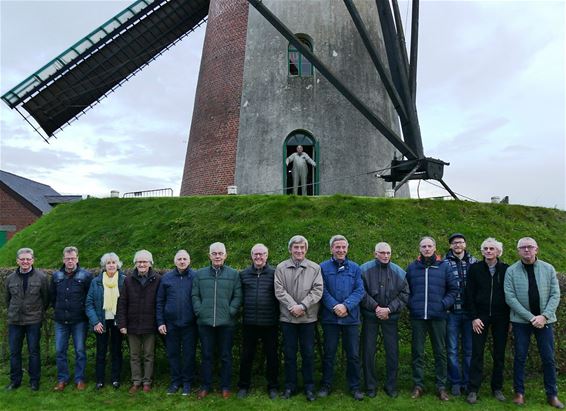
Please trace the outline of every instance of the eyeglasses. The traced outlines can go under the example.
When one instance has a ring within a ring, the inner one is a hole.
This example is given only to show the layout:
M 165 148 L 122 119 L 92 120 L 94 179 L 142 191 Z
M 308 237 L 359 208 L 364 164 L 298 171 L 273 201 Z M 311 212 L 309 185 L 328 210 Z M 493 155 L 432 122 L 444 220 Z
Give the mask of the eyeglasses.
M 222 252 L 211 252 L 210 255 L 213 256 L 222 256 L 226 253 Z
M 460 245 L 465 244 L 465 241 L 461 241 L 462 240 L 458 241 L 454 241 L 450 244 L 455 245 Z
M 72 261 L 77 260 L 77 257 L 64 257 L 64 261 Z
M 33 258 L 18 258 L 18 260 L 24 262 L 33 261 Z
M 536 246 L 532 245 L 525 245 L 523 246 L 519 246 L 518 249 L 523 251 L 526 250 L 532 250 L 537 248 Z
M 267 253 L 265 252 L 261 253 L 253 253 L 253 257 L 258 257 L 267 255 Z
M 391 255 L 391 252 L 385 251 L 378 251 L 377 254 L 387 255 Z

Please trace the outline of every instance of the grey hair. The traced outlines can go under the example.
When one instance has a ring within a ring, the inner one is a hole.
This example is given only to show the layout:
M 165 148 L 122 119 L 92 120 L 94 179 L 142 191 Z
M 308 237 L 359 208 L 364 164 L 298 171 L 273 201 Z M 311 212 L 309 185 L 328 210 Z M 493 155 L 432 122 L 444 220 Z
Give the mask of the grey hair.
M 388 247 L 391 251 L 391 246 L 386 242 L 380 242 L 376 244 L 374 250 L 375 251 L 377 252 L 378 250 L 383 248 L 384 247 Z
M 189 252 L 184 249 L 181 249 L 177 251 L 174 257 L 174 261 L 173 261 L 175 264 L 178 255 L 183 253 L 187 255 L 189 260 L 190 260 L 190 256 Z
M 73 246 L 67 246 L 69 247 L 65 247 L 63 251 L 63 257 L 65 254 L 72 253 L 76 253 L 77 257 L 79 254 L 79 252 L 77 247 Z
M 538 248 L 538 244 L 537 244 L 536 240 L 531 237 L 524 237 L 520 239 L 519 240 L 517 244 L 517 248 L 518 248 L 520 243 L 526 241 L 533 242 L 536 247 Z
M 133 260 L 134 264 L 137 262 L 138 258 L 139 257 L 143 255 L 147 256 L 147 258 L 151 265 L 153 265 L 153 257 L 151 253 L 147 250 L 143 249 L 136 252 Z
M 423 242 L 421 241 L 427 240 L 431 240 L 434 246 L 436 247 L 436 243 L 435 239 L 430 236 L 424 236 L 420 239 L 419 244 L 419 245 Z
M 308 241 L 304 236 L 300 235 L 295 235 L 289 240 L 288 245 L 288 250 L 291 251 L 292 245 L 295 244 L 301 243 L 305 243 L 307 251 L 308 249 Z
M 338 241 L 346 241 L 346 244 L 349 245 L 348 240 L 342 235 L 338 235 L 340 234 L 332 236 L 329 242 L 330 247 L 332 247 L 335 242 Z
M 226 253 L 226 248 L 224 243 L 220 242 L 214 242 L 216 243 L 212 243 L 209 248 L 209 254 L 213 252 L 213 250 L 220 250 L 224 252 L 225 255 Z
M 101 257 L 100 264 L 102 268 L 105 268 L 106 264 L 110 261 L 112 261 L 116 262 L 118 269 L 121 269 L 123 264 L 116 253 L 112 252 L 108 252 L 110 253 L 106 253 Z
M 496 238 L 489 237 L 484 240 L 481 245 L 480 250 L 483 250 L 483 248 L 489 245 L 491 245 L 499 251 L 498 257 L 502 256 L 503 252 L 503 244 L 495 239 Z
M 257 248 L 264 248 L 268 254 L 268 249 L 265 245 L 261 243 L 256 243 L 251 249 L 251 255 L 253 258 L 254 250 Z
M 30 248 L 21 248 L 17 251 L 16 255 L 18 259 L 19 258 L 21 254 L 31 254 L 33 258 L 34 254 L 34 253 L 32 249 Z

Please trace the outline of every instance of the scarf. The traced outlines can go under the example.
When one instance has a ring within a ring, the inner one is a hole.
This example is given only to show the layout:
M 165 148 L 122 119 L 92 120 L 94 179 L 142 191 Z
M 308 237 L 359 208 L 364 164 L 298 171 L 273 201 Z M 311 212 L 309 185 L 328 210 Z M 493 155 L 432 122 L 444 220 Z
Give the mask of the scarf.
M 117 307 L 117 301 L 120 294 L 118 286 L 119 272 L 116 272 L 113 277 L 109 277 L 105 271 L 103 274 L 104 297 L 103 301 L 103 309 L 106 311 L 110 311 L 114 315 L 116 315 Z

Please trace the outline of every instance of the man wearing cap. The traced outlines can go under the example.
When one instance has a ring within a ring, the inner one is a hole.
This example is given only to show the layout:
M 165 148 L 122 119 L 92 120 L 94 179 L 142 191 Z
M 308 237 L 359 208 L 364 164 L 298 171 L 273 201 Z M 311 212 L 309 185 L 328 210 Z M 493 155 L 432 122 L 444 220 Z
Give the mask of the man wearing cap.
M 565 408 L 558 398 L 554 347 L 553 324 L 557 321 L 556 310 L 560 301 L 560 289 L 555 270 L 553 266 L 537 258 L 538 248 L 537 242 L 533 238 L 525 237 L 519 240 L 517 246 L 520 260 L 509 267 L 506 272 L 504 285 L 505 299 L 510 308 L 510 316 L 514 338 L 514 361 L 513 382 L 515 394 L 513 402 L 518 405 L 525 404 L 524 373 L 531 337 L 535 336 L 542 364 L 545 390 L 548 404 L 559 409 Z
M 445 257 L 449 265 L 451 274 L 456 280 L 458 284 L 458 291 L 455 302 L 448 314 L 447 321 L 446 343 L 448 368 L 447 370 L 448 380 L 451 386 L 452 395 L 459 396 L 462 391 L 467 392 L 472 351 L 472 320 L 464 306 L 464 302 L 467 274 L 470 265 L 478 261 L 466 249 L 466 240 L 464 235 L 460 233 L 453 233 L 448 240 L 450 248 Z

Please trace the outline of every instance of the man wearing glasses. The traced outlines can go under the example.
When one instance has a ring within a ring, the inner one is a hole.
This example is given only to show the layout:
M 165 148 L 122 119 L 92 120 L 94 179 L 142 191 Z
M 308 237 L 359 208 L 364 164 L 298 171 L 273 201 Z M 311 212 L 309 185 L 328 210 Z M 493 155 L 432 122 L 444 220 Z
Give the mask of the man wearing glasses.
M 505 276 L 504 288 L 506 301 L 510 308 L 510 315 L 514 337 L 514 363 L 513 382 L 515 394 L 513 402 L 519 405 L 525 404 L 524 389 L 524 369 L 532 334 L 535 336 L 542 364 L 544 384 L 548 404 L 559 409 L 565 408 L 558 398 L 554 349 L 553 324 L 557 321 L 556 312 L 560 299 L 560 290 L 555 270 L 553 266 L 537 258 L 538 246 L 535 240 L 529 237 L 523 237 L 518 242 L 517 247 L 520 260 L 509 267 Z
M 241 284 L 238 272 L 234 269 L 224 264 L 227 257 L 226 249 L 223 243 L 217 242 L 210 245 L 209 252 L 210 266 L 198 270 L 193 281 L 192 296 L 193 307 L 197 320 L 199 336 L 201 341 L 202 367 L 202 385 L 197 398 L 202 399 L 206 397 L 212 388 L 214 357 L 214 353 L 217 348 L 220 358 L 220 386 L 223 399 L 228 399 L 231 395 L 232 353 L 235 319 L 242 300 Z
M 77 390 L 82 391 L 86 388 L 85 381 L 85 373 L 87 356 L 85 345 L 88 322 L 85 312 L 85 303 L 92 278 L 91 274 L 79 266 L 79 256 L 77 247 L 68 246 L 63 251 L 63 266 L 52 275 L 51 286 L 51 298 L 54 309 L 57 381 L 54 391 L 63 391 L 69 382 L 70 378 L 67 355 L 69 339 L 72 335 L 75 353 L 75 369 L 74 380 Z
M 365 383 L 368 395 L 371 399 L 376 396 L 377 382 L 375 366 L 376 342 L 379 330 L 381 328 L 385 353 L 386 367 L 386 375 L 384 383 L 385 393 L 392 398 L 397 397 L 397 382 L 399 351 L 399 345 L 398 322 L 401 310 L 407 305 L 409 294 L 409 288 L 405 278 L 405 271 L 395 263 L 391 262 L 391 246 L 385 242 L 376 243 L 374 255 L 376 259 L 361 265 L 362 279 L 366 293 L 361 303 L 363 320 L 362 327 L 362 360 Z

